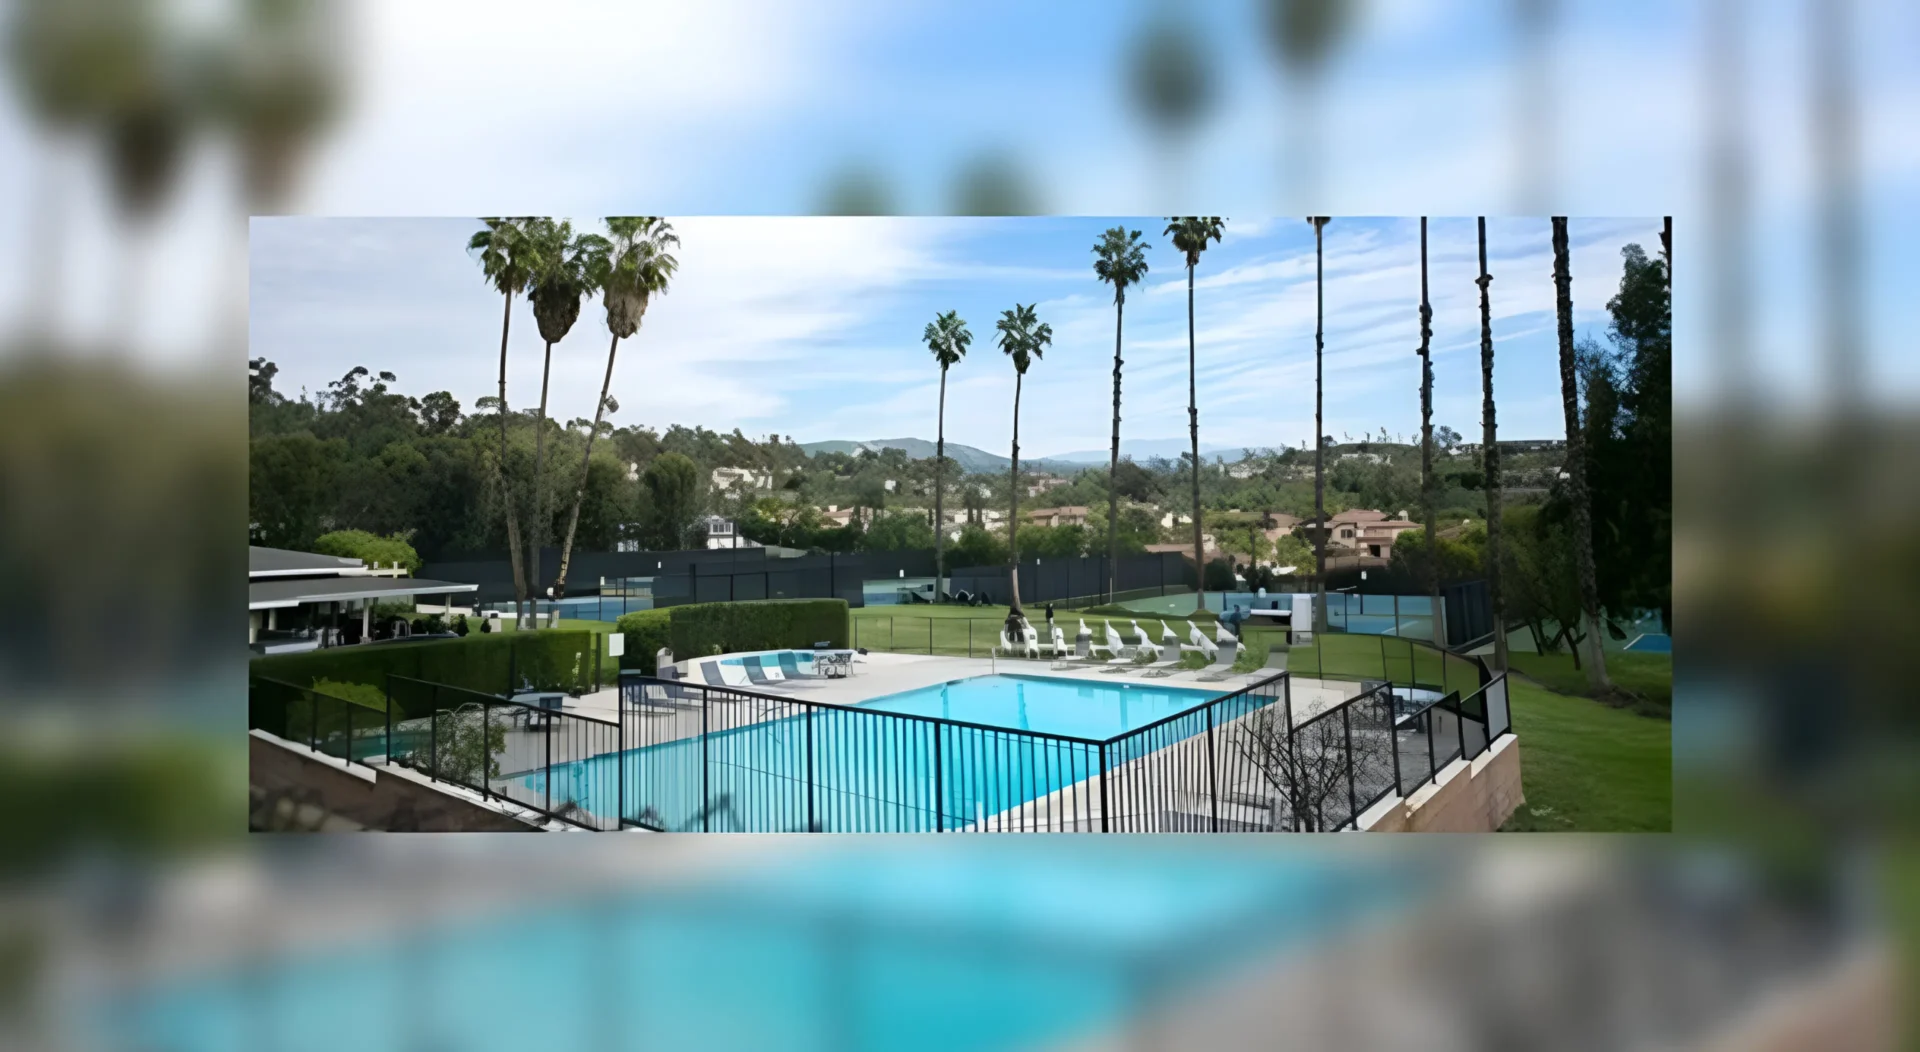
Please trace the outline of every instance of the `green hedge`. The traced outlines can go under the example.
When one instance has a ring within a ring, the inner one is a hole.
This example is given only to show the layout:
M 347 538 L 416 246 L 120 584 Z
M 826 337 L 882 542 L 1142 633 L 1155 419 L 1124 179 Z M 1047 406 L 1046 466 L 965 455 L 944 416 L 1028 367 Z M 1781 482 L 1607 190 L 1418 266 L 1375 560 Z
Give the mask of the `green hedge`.
M 723 653 L 788 648 L 806 648 L 823 639 L 836 647 L 848 647 L 851 634 L 848 604 L 840 599 L 800 599 L 682 605 L 670 608 L 670 646 L 678 660 L 707 655 L 717 646 Z
M 619 660 L 620 668 L 640 670 L 650 674 L 654 672 L 657 650 L 671 646 L 670 629 L 671 607 L 626 613 L 617 619 L 616 630 L 625 635 L 625 653 Z
M 459 639 L 338 647 L 293 654 L 263 656 L 252 660 L 249 673 L 307 688 L 321 680 L 385 688 L 388 675 L 398 675 L 490 694 L 502 694 L 529 680 L 537 689 L 578 691 L 591 688 L 596 635 L 590 631 L 544 630 L 495 634 L 473 634 Z M 426 715 L 431 707 L 423 692 L 398 692 L 396 717 Z

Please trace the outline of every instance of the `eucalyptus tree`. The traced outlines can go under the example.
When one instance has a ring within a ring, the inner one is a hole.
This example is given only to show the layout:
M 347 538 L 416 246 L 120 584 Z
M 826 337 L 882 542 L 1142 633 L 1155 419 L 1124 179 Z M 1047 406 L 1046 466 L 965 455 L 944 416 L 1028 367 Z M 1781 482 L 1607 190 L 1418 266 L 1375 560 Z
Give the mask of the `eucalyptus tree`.
M 471 235 L 467 248 L 477 259 L 489 284 L 503 295 L 503 314 L 499 356 L 497 408 L 500 420 L 500 446 L 496 472 L 504 514 L 508 548 L 516 595 L 516 617 L 524 616 L 524 607 L 529 595 L 530 577 L 523 563 L 518 515 L 507 473 L 509 409 L 507 395 L 508 342 L 513 296 L 527 290 L 533 260 L 524 218 L 483 218 L 485 228 Z
M 1597 584 L 1592 539 L 1590 496 L 1587 483 L 1584 444 L 1584 429 L 1581 425 L 1573 325 L 1567 218 L 1558 216 L 1551 218 L 1561 387 L 1566 433 L 1566 462 L 1563 468 L 1571 510 L 1572 539 L 1582 615 L 1587 678 L 1590 689 L 1603 692 L 1611 687 L 1605 663 L 1601 632 Z
M 1496 671 L 1507 670 L 1509 661 L 1504 602 L 1500 577 L 1502 554 L 1502 503 L 1494 394 L 1494 348 L 1492 335 L 1489 287 L 1492 280 L 1487 268 L 1485 217 L 1479 217 L 1478 225 L 1479 276 L 1476 281 L 1480 291 L 1481 333 L 1481 360 L 1483 397 L 1482 474 L 1487 503 L 1487 542 L 1484 562 L 1495 633 L 1494 654 Z
M 1113 407 L 1109 483 L 1107 594 L 1110 602 L 1116 591 L 1119 503 L 1118 481 L 1121 391 L 1123 359 L 1121 354 L 1125 292 L 1127 287 L 1143 280 L 1149 269 L 1140 230 L 1129 231 L 1122 225 L 1105 230 L 1093 249 L 1096 258 L 1094 268 L 1098 279 L 1113 286 L 1116 306 L 1116 330 L 1113 375 Z
M 576 236 L 570 221 L 539 218 L 528 224 L 528 237 L 533 249 L 528 294 L 538 329 L 545 345 L 540 399 L 535 421 L 535 446 L 532 481 L 532 507 L 527 538 L 529 575 L 536 583 L 541 576 L 540 549 L 551 525 L 544 474 L 544 447 L 549 421 L 547 416 L 552 346 L 563 339 L 578 320 L 583 300 L 593 291 L 591 259 L 605 250 L 605 242 L 596 235 Z
M 924 330 L 923 339 L 940 367 L 940 382 L 937 421 L 936 455 L 934 466 L 934 540 L 936 571 L 934 602 L 940 603 L 944 595 L 944 439 L 944 402 L 948 369 L 962 360 L 973 338 L 966 324 L 954 310 L 938 315 Z
M 1200 457 L 1198 435 L 1194 285 L 1195 269 L 1209 242 L 1217 243 L 1222 239 L 1223 221 L 1220 217 L 1170 217 L 1165 232 L 1185 258 L 1188 274 L 1189 358 L 1189 403 L 1191 451 L 1193 468 L 1191 474 L 1192 526 L 1195 566 L 1204 566 L 1203 532 L 1199 480 Z M 1196 592 L 1196 614 L 1205 608 L 1204 589 Z
M 608 238 L 598 239 L 588 255 L 589 282 L 601 292 L 611 337 L 602 387 L 583 453 L 582 467 L 561 549 L 559 568 L 554 587 L 555 599 L 564 597 L 570 558 L 586 490 L 591 455 L 606 413 L 618 409 L 609 392 L 618 344 L 636 333 L 653 296 L 665 294 L 678 268 L 678 261 L 669 251 L 680 243 L 668 220 L 655 216 L 607 217 Z
M 1022 614 L 1018 583 L 1018 542 L 1019 447 L 1018 440 L 1019 409 L 1023 378 L 1033 361 L 1039 359 L 1052 340 L 1051 326 L 1037 319 L 1036 306 L 1016 304 L 1014 308 L 1004 311 L 996 324 L 998 346 L 1010 357 L 1016 372 L 1011 453 L 1009 526 L 1010 620 Z

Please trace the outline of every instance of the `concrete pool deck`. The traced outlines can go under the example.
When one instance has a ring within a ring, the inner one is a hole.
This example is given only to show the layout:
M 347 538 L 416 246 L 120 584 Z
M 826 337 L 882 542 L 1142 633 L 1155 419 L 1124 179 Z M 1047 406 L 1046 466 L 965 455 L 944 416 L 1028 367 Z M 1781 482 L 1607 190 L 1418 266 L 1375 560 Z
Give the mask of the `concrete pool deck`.
M 937 685 L 954 680 L 995 674 L 1029 676 L 1103 684 L 1134 683 L 1168 688 L 1207 691 L 1217 696 L 1232 693 L 1272 675 L 1277 670 L 1265 669 L 1212 682 L 1198 682 L 1196 671 L 1149 679 L 1138 673 L 1103 674 L 1098 667 L 1055 671 L 1048 659 L 948 657 L 875 652 L 855 657 L 852 675 L 842 679 L 804 679 L 738 689 L 801 701 L 852 706 L 880 697 Z M 1295 723 L 1301 722 L 1360 693 L 1359 683 L 1293 676 L 1289 681 Z M 563 710 L 610 721 L 617 717 L 618 686 L 564 701 Z

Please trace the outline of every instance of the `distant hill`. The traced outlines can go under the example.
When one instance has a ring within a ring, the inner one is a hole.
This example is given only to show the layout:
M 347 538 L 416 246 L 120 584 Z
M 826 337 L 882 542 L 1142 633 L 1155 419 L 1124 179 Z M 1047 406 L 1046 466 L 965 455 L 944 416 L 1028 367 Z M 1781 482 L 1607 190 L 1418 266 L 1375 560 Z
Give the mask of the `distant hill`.
M 1161 439 L 1121 440 L 1121 455 L 1139 461 L 1160 457 L 1172 460 L 1191 449 L 1190 439 L 1178 438 Z M 1052 461 L 1080 466 L 1108 463 L 1111 450 L 1103 448 L 1057 454 L 1046 458 Z M 1244 448 L 1240 446 L 1219 446 L 1202 444 L 1201 456 L 1209 461 L 1218 455 L 1231 462 L 1238 461 Z
M 910 459 L 931 459 L 935 451 L 935 442 L 918 438 L 891 438 L 868 441 L 832 440 L 800 444 L 801 448 L 810 455 L 826 452 L 833 452 L 851 455 L 869 449 L 877 452 L 886 448 L 901 449 Z M 946 453 L 968 473 L 1003 472 L 1009 470 L 1011 463 L 1008 457 L 990 453 L 962 443 L 947 442 Z M 1023 457 L 1022 470 L 1052 471 L 1071 474 L 1091 465 L 1094 461 L 1071 460 L 1053 457 L 1028 459 Z M 1108 454 L 1101 452 L 1097 461 L 1104 464 Z
M 918 438 L 893 438 L 880 440 L 865 441 L 833 440 L 801 444 L 801 448 L 810 455 L 827 452 L 852 455 L 865 450 L 879 451 L 888 448 L 901 449 L 910 459 L 931 459 L 935 453 L 935 442 Z M 1007 471 L 1011 465 L 1009 457 L 999 456 L 961 443 L 949 442 L 945 446 L 946 455 L 969 473 Z

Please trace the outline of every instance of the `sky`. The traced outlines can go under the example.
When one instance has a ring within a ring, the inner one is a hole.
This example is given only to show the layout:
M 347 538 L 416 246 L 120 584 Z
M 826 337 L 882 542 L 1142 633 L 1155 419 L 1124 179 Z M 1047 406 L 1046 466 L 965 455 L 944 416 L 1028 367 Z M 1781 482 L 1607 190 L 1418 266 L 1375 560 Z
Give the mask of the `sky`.
M 1011 439 L 1015 371 L 994 340 L 994 321 L 1015 303 L 1034 304 L 1054 340 L 1021 384 L 1021 455 L 1040 458 L 1108 447 L 1115 320 L 1112 291 L 1092 274 L 1092 244 L 1116 222 L 1145 234 L 1150 274 L 1126 296 L 1123 338 L 1122 442 L 1183 441 L 1187 433 L 1186 270 L 1156 218 L 991 218 L 675 217 L 680 272 L 618 352 L 612 389 L 618 426 L 690 426 L 807 441 L 935 436 L 940 372 L 920 335 L 937 312 L 957 309 L 975 335 L 970 354 L 948 374 L 947 438 L 1005 456 Z M 404 393 L 450 390 L 466 409 L 495 392 L 502 303 L 463 247 L 477 220 L 278 217 L 251 221 L 250 353 L 276 362 L 280 390 L 317 392 L 355 366 L 394 372 Z M 1227 220 L 1224 239 L 1205 253 L 1195 275 L 1195 352 L 1202 447 L 1302 446 L 1313 434 L 1314 247 L 1312 229 L 1302 219 Z M 1338 218 L 1325 229 L 1327 434 L 1419 433 L 1419 220 L 1415 218 Z M 1562 436 L 1548 220 L 1496 218 L 1487 222 L 1500 435 L 1513 439 Z M 1433 218 L 1428 225 L 1429 292 L 1433 305 L 1434 422 L 1478 440 L 1481 396 L 1475 219 Z M 1576 336 L 1602 339 L 1628 242 L 1658 253 L 1659 218 L 1570 221 Z M 560 422 L 591 415 L 610 339 L 597 298 L 552 353 L 549 414 Z M 524 299 L 515 301 L 509 349 L 509 404 L 525 409 L 538 401 L 544 348 Z

